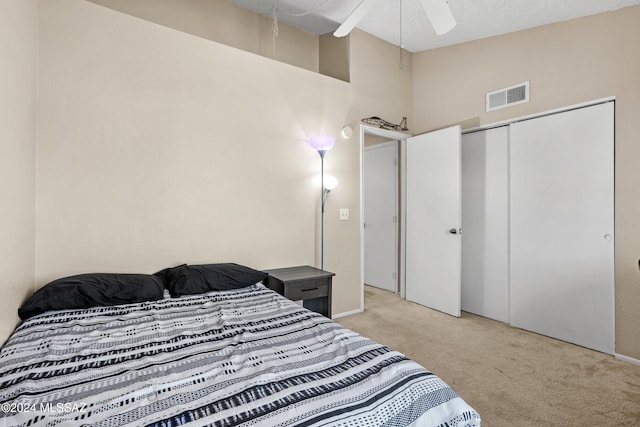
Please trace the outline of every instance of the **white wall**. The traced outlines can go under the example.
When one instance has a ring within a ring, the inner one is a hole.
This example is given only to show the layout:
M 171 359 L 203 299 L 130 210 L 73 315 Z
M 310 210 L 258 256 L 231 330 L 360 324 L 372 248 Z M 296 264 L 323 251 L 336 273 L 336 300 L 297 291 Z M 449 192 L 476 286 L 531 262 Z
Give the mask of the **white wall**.
M 0 4 L 0 95 L 0 163 L 0 198 L 2 205 L 0 215 L 0 344 L 14 328 L 18 320 L 16 309 L 25 297 L 33 291 L 34 282 L 35 232 L 35 164 L 36 118 L 37 32 L 37 0 L 2 0 Z

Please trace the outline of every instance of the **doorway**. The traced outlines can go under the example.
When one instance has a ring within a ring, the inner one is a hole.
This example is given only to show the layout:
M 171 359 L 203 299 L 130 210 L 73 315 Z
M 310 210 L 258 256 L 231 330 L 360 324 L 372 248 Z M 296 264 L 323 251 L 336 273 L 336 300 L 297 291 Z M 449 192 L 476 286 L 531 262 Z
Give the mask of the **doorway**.
M 366 285 L 372 286 L 396 293 L 398 289 L 397 282 L 398 260 L 398 232 L 397 228 L 398 206 L 398 142 L 395 140 L 369 141 L 374 138 L 366 137 L 363 157 L 364 217 L 363 231 L 364 235 L 364 281 Z
M 433 168 L 426 169 L 441 170 L 440 164 L 450 164 L 443 159 L 459 159 L 460 127 L 456 126 L 415 137 L 402 133 L 361 125 L 361 214 L 362 231 L 361 238 L 361 273 L 362 281 L 361 306 L 364 310 L 365 261 L 367 257 L 365 241 L 365 225 L 369 226 L 364 219 L 367 215 L 365 211 L 365 148 L 368 137 L 382 144 L 392 139 L 397 147 L 396 184 L 397 188 L 395 217 L 394 222 L 396 272 L 394 283 L 395 291 L 403 298 L 409 298 L 410 290 L 415 291 L 412 295 L 420 297 L 424 293 L 423 284 L 432 284 L 428 291 L 442 296 L 439 300 L 442 304 L 425 304 L 433 308 L 459 316 L 460 296 L 459 263 L 460 255 L 459 220 L 452 223 L 446 213 L 452 205 L 459 215 L 459 176 L 456 181 L 450 175 L 460 168 L 447 168 L 448 173 L 446 179 L 439 175 L 427 179 L 428 185 L 420 185 L 418 190 L 420 195 L 412 200 L 424 199 L 425 195 L 434 195 L 439 200 L 444 181 L 448 188 L 453 185 L 453 191 L 447 193 L 451 203 L 433 203 L 428 215 L 408 216 L 407 195 L 411 189 L 407 184 L 409 171 L 408 150 L 413 147 L 412 163 L 414 167 L 410 169 L 416 172 L 424 170 L 419 159 L 426 156 L 426 162 L 435 162 Z M 442 230 L 446 231 L 444 238 L 452 247 L 447 246 L 444 252 L 439 244 L 442 240 Z M 420 255 L 425 250 L 436 251 L 438 255 L 425 257 Z M 430 224 L 424 236 L 416 226 Z M 423 221 L 434 216 L 443 218 L 443 225 L 438 221 Z M 422 262 L 426 260 L 444 259 L 448 262 Z M 412 224 L 413 234 L 407 231 L 410 224 Z M 423 272 L 425 265 L 429 265 L 428 272 Z M 450 149 L 456 150 L 456 155 L 450 154 Z M 419 156 L 416 151 L 427 151 Z M 450 269 L 452 263 L 458 266 Z M 408 237 L 410 233 L 412 238 L 411 243 Z M 416 262 L 416 253 L 420 261 Z M 413 256 L 409 260 L 409 252 Z M 412 280 L 408 279 L 411 272 Z
M 403 295 L 401 282 L 403 273 L 400 267 L 403 261 L 402 241 L 403 241 L 402 221 L 398 213 L 401 200 L 400 169 L 403 141 L 410 136 L 404 133 L 378 128 L 372 126 L 360 124 L 361 175 L 361 244 L 361 309 L 364 310 L 364 287 L 365 283 Z M 388 193 L 391 186 L 395 191 L 395 195 L 380 197 L 381 201 L 374 202 L 373 207 L 367 205 L 371 198 L 366 196 L 367 182 L 369 182 L 369 191 L 381 183 L 372 186 L 371 175 L 366 170 L 370 161 L 384 161 L 372 157 L 386 157 L 383 147 L 387 147 L 390 153 L 395 148 L 395 165 L 387 163 L 383 173 L 374 175 L 383 181 Z M 371 267 L 373 262 L 377 258 L 385 259 L 383 272 L 376 272 L 373 268 L 365 268 L 365 265 Z M 377 216 L 388 217 L 384 227 L 377 226 Z M 382 231 L 383 227 L 385 232 L 381 233 L 384 243 L 378 243 L 377 231 Z M 378 211 L 372 211 L 378 203 L 383 203 L 385 208 Z M 374 248 L 367 250 L 368 243 Z M 377 277 L 384 278 L 385 280 L 374 279 Z M 388 216 L 391 212 L 390 225 Z M 379 148 L 371 148 L 379 145 Z

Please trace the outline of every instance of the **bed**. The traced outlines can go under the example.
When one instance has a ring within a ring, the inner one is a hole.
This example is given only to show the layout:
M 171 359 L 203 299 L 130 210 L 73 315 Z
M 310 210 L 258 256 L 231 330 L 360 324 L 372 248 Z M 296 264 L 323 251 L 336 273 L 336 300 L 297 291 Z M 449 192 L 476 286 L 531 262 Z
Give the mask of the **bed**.
M 249 277 L 242 285 L 212 289 L 208 286 L 184 293 L 171 288 L 166 291 L 167 271 L 154 276 L 153 294 L 134 303 L 129 295 L 122 304 L 100 287 L 97 298 L 107 299 L 97 306 L 59 309 L 52 295 L 83 289 L 82 285 L 52 287 L 33 304 L 21 307 L 22 321 L 0 351 L 0 426 L 142 426 L 214 425 L 219 426 L 481 426 L 478 414 L 443 381 L 403 355 L 358 334 L 277 294 Z M 110 287 L 118 299 L 132 286 L 126 277 Z M 95 301 L 81 302 L 73 305 L 95 305 Z

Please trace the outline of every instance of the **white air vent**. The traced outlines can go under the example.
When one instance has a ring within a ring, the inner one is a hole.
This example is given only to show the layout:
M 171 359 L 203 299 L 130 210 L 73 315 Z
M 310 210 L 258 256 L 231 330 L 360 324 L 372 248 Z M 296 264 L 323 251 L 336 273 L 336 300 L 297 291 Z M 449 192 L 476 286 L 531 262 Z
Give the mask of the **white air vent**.
M 529 102 L 529 81 L 491 92 L 486 93 L 486 112 L 518 104 Z

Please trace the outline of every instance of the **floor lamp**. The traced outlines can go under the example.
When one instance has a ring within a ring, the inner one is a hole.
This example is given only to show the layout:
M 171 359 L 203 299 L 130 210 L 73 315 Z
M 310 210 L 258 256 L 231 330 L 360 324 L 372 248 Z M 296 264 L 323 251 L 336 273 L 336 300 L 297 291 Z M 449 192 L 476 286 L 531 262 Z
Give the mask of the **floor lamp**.
M 335 145 L 335 138 L 331 136 L 317 136 L 310 139 L 309 143 L 312 148 L 318 152 L 321 158 L 321 269 L 324 270 L 324 207 L 327 194 L 332 188 L 327 189 L 325 186 L 324 173 L 324 155 Z M 336 185 L 337 181 L 335 181 Z

